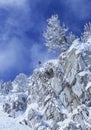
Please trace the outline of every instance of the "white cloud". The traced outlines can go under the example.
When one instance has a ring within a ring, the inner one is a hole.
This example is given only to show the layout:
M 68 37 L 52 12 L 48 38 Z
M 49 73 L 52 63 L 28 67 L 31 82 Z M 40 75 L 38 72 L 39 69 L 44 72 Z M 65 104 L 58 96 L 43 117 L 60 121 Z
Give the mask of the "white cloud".
M 5 14 L 8 14 L 7 17 L 6 16 L 6 15 L 2 17 L 0 21 L 1 21 L 0 41 L 0 75 L 1 77 L 5 75 L 6 74 L 7 76 L 9 72 L 13 72 L 14 71 L 18 72 L 22 71 L 25 66 L 27 66 L 26 64 L 27 60 L 25 59 L 27 50 L 26 51 L 26 47 L 24 45 L 26 40 L 25 39 L 24 30 L 25 32 L 28 28 L 30 23 L 29 22 L 29 17 L 28 19 L 29 13 L 29 9 L 28 0 L 0 0 L 0 8 L 4 7 L 8 13 Z M 2 18 L 5 17 L 6 17 L 6 18 Z M 12 8 L 13 7 L 15 8 Z
M 27 0 L 0 0 L 0 6 L 13 6 L 22 7 L 26 5 Z
M 23 54 L 22 53 L 23 49 L 23 45 L 21 45 L 19 41 L 16 39 L 11 39 L 13 40 L 9 41 L 11 43 L 7 43 L 7 45 L 6 46 L 2 45 L 0 45 L 0 74 L 2 74 L 6 72 L 7 71 L 9 71 L 13 68 L 18 69 L 19 67 L 20 66 L 21 66 L 24 59 L 23 58 Z

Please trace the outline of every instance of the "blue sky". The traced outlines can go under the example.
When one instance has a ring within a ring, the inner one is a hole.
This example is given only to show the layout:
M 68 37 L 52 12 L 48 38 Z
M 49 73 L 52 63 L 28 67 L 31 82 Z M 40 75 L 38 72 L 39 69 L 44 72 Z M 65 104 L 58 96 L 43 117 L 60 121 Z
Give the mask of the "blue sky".
M 53 14 L 58 14 L 61 21 L 61 22 L 66 24 L 72 32 L 79 36 L 82 31 L 83 31 L 83 27 L 85 23 L 91 21 L 91 0 L 44 0 L 46 1 L 40 0 L 0 0 L 0 79 L 7 80 L 14 79 L 16 75 L 22 72 L 26 74 L 31 74 L 34 68 L 38 67 L 38 61 L 40 60 L 43 62 L 53 57 L 54 57 L 53 54 L 48 53 L 46 48 L 43 43 L 44 43 L 44 40 L 42 35 L 44 30 L 46 26 L 46 19 L 47 19 Z

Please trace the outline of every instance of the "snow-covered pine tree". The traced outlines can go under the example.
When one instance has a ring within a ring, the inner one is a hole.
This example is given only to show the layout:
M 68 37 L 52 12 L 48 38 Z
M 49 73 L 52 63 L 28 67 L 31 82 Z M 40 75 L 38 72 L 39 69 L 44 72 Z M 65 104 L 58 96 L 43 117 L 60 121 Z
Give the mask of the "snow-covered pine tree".
M 68 28 L 63 24 L 62 26 L 60 23 L 60 19 L 59 21 L 58 15 L 52 15 L 51 18 L 50 17 L 47 21 L 47 27 L 43 35 L 45 39 L 46 43 L 45 41 L 45 44 L 48 48 L 50 50 L 60 49 L 61 51 L 65 51 L 70 45 L 75 38 L 75 37 L 71 32 L 69 36 L 66 35 L 66 34 L 68 30 Z
M 91 22 L 87 23 L 84 25 L 84 31 L 81 36 L 81 41 L 83 42 L 87 42 L 88 39 L 91 34 Z
M 71 43 L 72 45 L 72 42 L 78 37 L 76 36 L 75 36 L 71 31 L 67 37 L 67 42 L 69 45 L 69 47 Z

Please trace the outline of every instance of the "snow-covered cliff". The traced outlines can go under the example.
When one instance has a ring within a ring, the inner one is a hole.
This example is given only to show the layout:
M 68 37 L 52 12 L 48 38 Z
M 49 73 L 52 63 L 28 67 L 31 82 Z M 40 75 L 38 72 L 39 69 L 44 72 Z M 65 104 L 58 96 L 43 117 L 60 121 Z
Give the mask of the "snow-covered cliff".
M 26 124 L 33 130 L 91 130 L 91 39 L 89 38 L 87 42 L 83 43 L 76 39 L 68 50 L 60 55 L 57 59 L 51 60 L 47 62 L 39 69 L 34 70 L 34 71 L 33 75 L 27 78 L 27 77 L 23 75 L 22 78 L 18 78 L 12 83 L 12 87 L 10 87 L 10 89 L 7 94 L 0 94 L 4 96 L 3 102 L 4 100 L 3 106 L 4 111 L 8 112 L 13 117 L 18 119 L 20 123 L 25 124 Z M 6 95 L 9 97 L 5 100 Z

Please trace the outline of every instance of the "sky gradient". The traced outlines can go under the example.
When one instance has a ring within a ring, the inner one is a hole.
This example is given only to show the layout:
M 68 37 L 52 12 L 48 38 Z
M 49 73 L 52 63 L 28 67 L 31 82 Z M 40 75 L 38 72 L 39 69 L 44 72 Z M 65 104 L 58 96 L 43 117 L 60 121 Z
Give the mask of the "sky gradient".
M 11 80 L 15 78 L 17 74 L 22 73 L 20 72 L 27 74 L 31 74 L 34 68 L 38 67 L 38 61 L 41 60 L 43 64 L 46 60 L 51 59 L 55 55 L 48 53 L 47 49 L 44 45 L 44 40 L 42 34 L 46 27 L 46 19 L 47 19 L 53 14 L 58 14 L 61 21 L 61 23 L 65 23 L 69 28 L 69 30 L 79 36 L 83 30 L 83 28 L 84 24 L 90 21 L 91 21 L 91 0 L 65 0 L 67 1 L 61 0 L 44 0 L 46 1 L 40 0 L 20 0 L 22 1 L 16 0 L 0 0 L 0 79 L 3 79 L 4 81 L 8 80 L 12 79 Z

